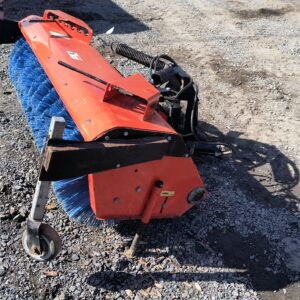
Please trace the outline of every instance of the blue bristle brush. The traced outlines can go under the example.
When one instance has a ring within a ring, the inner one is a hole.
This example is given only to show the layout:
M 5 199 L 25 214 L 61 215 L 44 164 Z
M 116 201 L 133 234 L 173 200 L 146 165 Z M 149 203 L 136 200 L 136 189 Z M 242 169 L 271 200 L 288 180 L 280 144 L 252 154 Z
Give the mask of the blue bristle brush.
M 55 116 L 63 117 L 66 122 L 66 126 L 63 137 L 65 140 L 82 141 L 83 139 L 78 129 L 41 66 L 25 39 L 19 39 L 16 43 L 9 60 L 9 76 L 14 85 L 24 113 L 28 123 L 31 127 L 37 149 L 42 152 L 47 136 L 52 117 Z M 116 221 L 101 221 L 97 220 L 90 206 L 90 202 L 87 176 L 80 177 L 53 182 L 52 186 L 58 201 L 72 220 L 92 226 L 113 226 Z

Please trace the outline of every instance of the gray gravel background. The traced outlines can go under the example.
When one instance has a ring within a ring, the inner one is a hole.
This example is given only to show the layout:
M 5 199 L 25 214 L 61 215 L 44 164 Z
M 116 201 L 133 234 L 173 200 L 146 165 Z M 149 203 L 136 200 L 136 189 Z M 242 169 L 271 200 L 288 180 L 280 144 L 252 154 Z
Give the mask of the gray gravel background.
M 69 220 L 63 211 L 57 206 L 53 195 L 45 220 L 58 231 L 63 241 L 63 249 L 58 258 L 45 264 L 34 262 L 25 255 L 21 245 L 21 237 L 25 219 L 29 211 L 37 175 L 39 158 L 7 74 L 7 61 L 12 45 L 0 45 L 0 158 L 0 299 L 243 299 L 300 299 L 300 278 L 299 159 L 300 141 L 299 133 L 300 117 L 300 6 L 299 1 L 262 0 L 246 1 L 212 0 L 136 1 L 89 0 L 85 1 L 33 1 L 29 3 L 7 0 L 5 9 L 8 16 L 17 19 L 33 14 L 40 14 L 46 8 L 59 8 L 86 20 L 95 30 L 94 46 L 123 73 L 146 72 L 143 68 L 111 54 L 108 47 L 111 41 L 121 41 L 152 54 L 166 53 L 171 55 L 196 79 L 201 91 L 200 128 L 210 136 L 230 143 L 235 150 L 232 159 L 196 158 L 196 162 L 209 192 L 208 198 L 181 218 L 174 220 L 151 221 L 135 258 L 129 259 L 122 255 L 137 227 L 136 222 L 123 222 L 115 228 L 96 229 L 81 227 Z M 101 34 L 115 25 L 115 34 L 107 36 Z

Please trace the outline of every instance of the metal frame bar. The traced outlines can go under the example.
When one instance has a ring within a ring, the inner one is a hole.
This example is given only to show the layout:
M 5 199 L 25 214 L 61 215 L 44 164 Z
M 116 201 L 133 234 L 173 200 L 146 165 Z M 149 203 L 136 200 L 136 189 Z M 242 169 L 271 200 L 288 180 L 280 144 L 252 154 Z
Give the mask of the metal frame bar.
M 27 220 L 27 227 L 26 229 L 28 234 L 29 244 L 31 248 L 40 253 L 41 253 L 41 246 L 39 234 L 39 228 L 42 223 L 45 212 L 46 202 L 47 204 L 50 189 L 51 181 L 44 181 L 38 180 L 36 187 L 35 192 L 32 203 L 30 214 Z M 48 139 L 62 139 L 65 126 L 65 122 L 64 118 L 60 117 L 52 117 L 48 135 Z M 43 156 L 45 152 L 45 148 L 43 154 Z
M 44 181 L 38 180 L 36 187 L 35 192 L 33 199 L 32 206 L 30 214 L 30 218 L 37 221 L 42 220 L 44 215 L 45 207 L 46 204 L 48 200 L 48 197 L 50 189 L 51 182 L 49 181 Z M 62 139 L 65 126 L 65 120 L 61 117 L 52 117 L 51 122 L 49 130 L 49 139 Z M 45 149 L 44 148 L 43 154 L 45 153 Z
M 168 152 L 169 144 L 168 139 L 161 137 L 149 137 L 145 138 L 125 140 L 114 140 L 110 142 L 76 142 L 50 139 L 47 143 L 43 157 L 42 168 L 39 179 L 43 181 L 55 181 L 104 171 L 113 169 L 162 159 L 164 155 Z

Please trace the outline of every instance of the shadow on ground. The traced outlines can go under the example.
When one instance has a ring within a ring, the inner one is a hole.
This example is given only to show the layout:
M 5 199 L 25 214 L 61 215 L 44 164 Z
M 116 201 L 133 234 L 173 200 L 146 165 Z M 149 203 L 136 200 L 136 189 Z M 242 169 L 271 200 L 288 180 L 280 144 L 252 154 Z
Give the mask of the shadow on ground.
M 201 207 L 195 207 L 184 216 L 178 219 L 154 221 L 148 225 L 143 238 L 147 243 L 139 246 L 136 256 L 142 259 L 149 256 L 155 257 L 160 262 L 172 256 L 176 258 L 178 266 L 189 265 L 207 267 L 219 267 L 211 257 L 216 258 L 221 253 L 224 268 L 235 269 L 231 272 L 176 272 L 175 268 L 165 265 L 162 271 L 150 272 L 146 266 L 141 267 L 143 271 L 141 274 L 126 272 L 126 269 L 131 262 L 125 258 L 120 261 L 116 271 L 105 270 L 91 275 L 88 280 L 89 284 L 111 290 L 131 289 L 137 290 L 149 287 L 160 281 L 208 281 L 244 283 L 250 288 L 259 291 L 271 291 L 281 289 L 294 282 L 298 282 L 300 273 L 293 272 L 287 268 L 283 258 L 279 261 L 274 248 L 262 233 L 251 233 L 246 238 L 233 228 L 229 226 L 213 227 L 208 233 L 204 240 L 198 240 L 195 233 L 189 227 L 195 217 L 201 213 Z M 213 126 L 202 123 L 201 127 L 212 140 L 216 139 L 230 144 L 233 149 L 233 166 L 229 167 L 223 164 L 222 176 L 232 176 L 237 185 L 245 193 L 255 200 L 257 204 L 267 208 L 273 208 L 284 207 L 294 213 L 297 209 L 296 203 L 300 201 L 294 193 L 299 181 L 299 172 L 294 163 L 289 159 L 274 146 L 241 138 L 239 133 L 231 132 L 225 136 Z M 226 191 L 226 182 L 217 180 L 215 174 L 208 171 L 222 162 L 215 158 L 195 158 L 198 163 L 204 164 L 207 172 L 205 181 L 210 182 L 210 188 L 221 183 Z M 125 221 L 120 223 L 117 229 L 121 234 L 130 237 L 137 231 L 138 223 Z M 265 166 L 268 171 L 271 167 L 272 184 L 261 180 L 262 176 L 268 176 L 266 171 L 259 176 L 253 172 L 256 168 Z M 158 254 L 153 249 L 162 249 L 168 247 L 168 253 Z M 295 222 L 290 227 L 298 231 L 300 222 Z M 213 217 L 224 219 L 224 213 L 219 212 Z M 274 262 L 277 258 L 277 269 L 274 271 Z M 220 197 L 220 201 L 225 200 Z M 173 260 L 170 265 L 174 265 Z
M 149 30 L 148 26 L 141 22 L 111 0 L 103 0 L 99 1 L 95 0 L 84 1 L 71 1 L 67 0 L 61 1 L 56 0 L 40 1 L 35 0 L 27 2 L 22 2 L 14 0 L 6 0 L 4 8 L 6 17 L 19 20 L 29 15 L 35 14 L 36 15 L 42 15 L 45 9 L 58 9 L 70 14 L 88 23 L 93 29 L 95 34 L 100 34 L 105 32 L 109 29 L 114 26 L 114 33 L 118 34 L 133 33 Z

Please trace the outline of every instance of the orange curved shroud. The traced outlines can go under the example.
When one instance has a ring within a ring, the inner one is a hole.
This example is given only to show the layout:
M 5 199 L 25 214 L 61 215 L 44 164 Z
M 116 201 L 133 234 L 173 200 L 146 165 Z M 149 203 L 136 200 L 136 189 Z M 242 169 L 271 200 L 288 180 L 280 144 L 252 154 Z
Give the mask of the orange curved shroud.
M 104 59 L 90 44 L 92 36 L 92 29 L 82 21 L 60 11 L 55 11 L 46 10 L 43 17 L 29 16 L 19 22 L 20 29 L 52 83 L 82 135 L 85 141 L 92 141 L 102 137 L 109 138 L 110 132 L 114 129 L 124 130 L 124 134 L 131 130 L 147 133 L 154 133 L 172 136 L 178 134 L 155 109 L 160 96 L 158 90 L 139 74 L 133 75 L 125 78 Z M 150 198 L 155 202 L 147 219 L 180 216 L 192 206 L 186 201 L 190 191 L 197 187 L 203 188 L 203 183 L 191 158 L 187 157 L 171 157 L 165 156 L 160 160 L 111 170 L 89 175 L 89 186 L 91 206 L 97 218 L 102 219 L 121 219 L 142 218 Z M 60 60 L 76 68 L 100 78 L 109 84 L 103 84 L 58 64 Z M 158 179 L 164 183 L 160 193 L 153 194 L 153 186 Z

